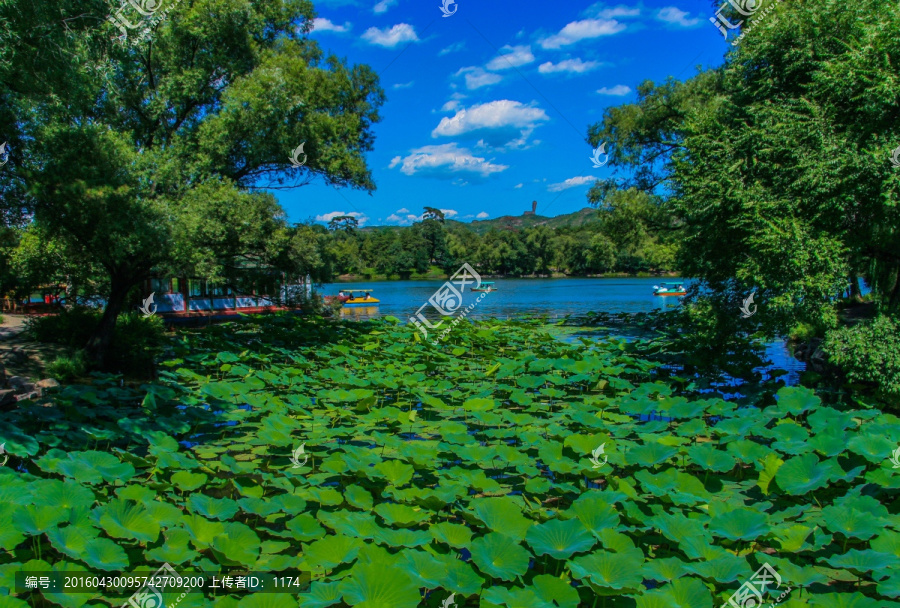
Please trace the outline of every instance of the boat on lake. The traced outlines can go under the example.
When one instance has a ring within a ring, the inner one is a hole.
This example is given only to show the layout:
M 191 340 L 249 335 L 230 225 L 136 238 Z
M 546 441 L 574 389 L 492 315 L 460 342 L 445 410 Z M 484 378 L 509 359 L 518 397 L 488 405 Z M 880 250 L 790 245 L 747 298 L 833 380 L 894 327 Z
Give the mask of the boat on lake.
M 497 289 L 494 282 L 490 282 L 484 281 L 477 287 L 471 287 L 469 291 L 476 292 L 489 292 L 496 291 Z
M 353 289 L 351 290 L 342 290 L 338 296 L 338 300 L 342 302 L 343 305 L 370 305 L 379 303 L 381 301 L 371 296 L 372 289 Z
M 653 295 L 660 296 L 682 296 L 686 295 L 686 290 L 682 284 L 670 284 L 663 282 L 659 286 L 655 285 L 653 287 Z

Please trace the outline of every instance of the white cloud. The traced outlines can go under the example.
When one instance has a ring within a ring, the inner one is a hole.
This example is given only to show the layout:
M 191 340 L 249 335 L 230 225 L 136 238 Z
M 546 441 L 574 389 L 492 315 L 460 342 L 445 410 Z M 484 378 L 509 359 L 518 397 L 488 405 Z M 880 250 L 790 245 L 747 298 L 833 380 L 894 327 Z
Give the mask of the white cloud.
M 579 58 L 562 60 L 557 65 L 549 61 L 540 65 L 538 69 L 540 73 L 554 73 L 559 72 L 584 73 L 595 69 L 601 65 L 598 61 L 583 61 Z
M 411 81 L 407 83 L 396 83 L 391 87 L 394 89 L 403 89 L 412 87 L 415 81 Z
M 441 111 L 457 111 L 460 107 L 460 103 L 457 99 L 448 101 L 442 106 Z
M 510 168 L 506 165 L 495 164 L 482 157 L 473 156 L 468 149 L 458 147 L 455 142 L 441 145 L 431 145 L 412 150 L 410 154 L 404 158 L 397 156 L 393 158 L 389 166 L 393 168 L 400 165 L 403 173 L 407 175 L 418 175 L 446 179 L 454 178 L 459 173 L 470 173 L 477 177 L 485 178 L 494 173 L 501 172 Z
M 470 66 L 470 67 L 461 68 L 455 75 L 465 75 L 466 86 L 470 91 L 481 87 L 498 83 L 502 80 L 502 76 L 494 73 L 488 72 L 479 67 Z
M 481 212 L 476 215 L 477 220 L 478 219 L 484 219 L 489 217 L 489 214 L 485 212 Z
M 547 189 L 551 192 L 558 192 L 593 182 L 599 178 L 592 176 L 578 176 L 576 177 L 570 178 L 560 183 L 550 184 Z
M 458 211 L 451 209 L 440 209 L 441 212 L 443 212 L 446 218 L 452 218 L 458 215 Z
M 658 20 L 683 27 L 692 27 L 696 25 L 700 22 L 700 18 L 688 18 L 689 13 L 681 10 L 675 7 L 666 7 L 661 9 L 660 9 L 656 16 Z
M 597 90 L 597 93 L 604 95 L 619 96 L 623 96 L 628 94 L 632 91 L 630 87 L 621 84 L 610 87 L 603 87 Z
M 587 13 L 600 18 L 609 19 L 635 17 L 639 16 L 641 11 L 639 7 L 630 7 L 623 5 L 619 5 L 609 8 L 605 8 L 601 2 L 589 8 Z
M 398 0 L 382 0 L 373 6 L 373 12 L 377 14 L 381 14 L 385 12 L 392 6 L 396 5 L 398 2 Z
M 359 226 L 363 226 L 369 219 L 365 214 L 358 212 L 354 212 L 334 211 L 322 215 L 318 215 L 315 217 L 315 221 L 322 222 L 330 222 L 333 218 L 341 216 L 351 216 L 356 218 Z
M 533 62 L 535 58 L 531 51 L 531 47 L 527 45 L 521 46 L 510 46 L 508 45 L 501 48 L 501 54 L 490 61 L 485 67 L 489 70 L 496 71 L 508 69 L 521 66 Z
M 523 184 L 521 183 L 517 184 L 519 185 L 514 186 L 514 189 L 519 189 L 523 187 Z
M 540 41 L 542 47 L 546 49 L 556 49 L 582 40 L 617 34 L 627 28 L 626 26 L 613 19 L 587 19 L 569 23 L 558 33 Z
M 411 223 L 406 218 L 396 214 L 390 214 L 386 219 L 387 222 L 394 222 L 404 224 Z
M 451 53 L 460 51 L 465 48 L 465 41 L 458 41 L 439 51 L 438 55 L 441 56 Z
M 413 26 L 405 23 L 401 23 L 390 28 L 385 28 L 381 29 L 374 27 L 370 27 L 362 36 L 363 39 L 372 44 L 389 48 L 393 48 L 405 42 L 410 42 L 419 41 Z
M 432 132 L 432 137 L 453 137 L 463 135 L 482 138 L 483 145 L 497 147 L 513 143 L 518 146 L 524 145 L 525 140 L 541 122 L 549 120 L 549 116 L 542 109 L 525 105 L 518 101 L 498 100 L 460 110 L 452 117 L 444 117 Z
M 396 211 L 397 215 L 398 214 L 402 213 L 405 214 L 409 213 L 409 210 L 406 208 L 402 208 Z
M 318 31 L 322 32 L 327 31 L 332 31 L 340 33 L 349 31 L 352 27 L 350 22 L 347 22 L 343 25 L 339 25 L 332 22 L 326 18 L 315 18 L 313 24 L 313 31 Z

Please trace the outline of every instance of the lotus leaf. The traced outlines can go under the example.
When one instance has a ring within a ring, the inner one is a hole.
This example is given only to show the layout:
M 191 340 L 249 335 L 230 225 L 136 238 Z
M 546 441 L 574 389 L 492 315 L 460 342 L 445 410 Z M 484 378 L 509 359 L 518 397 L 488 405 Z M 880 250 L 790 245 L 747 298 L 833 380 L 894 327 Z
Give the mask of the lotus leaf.
M 637 608 L 713 608 L 713 599 L 708 589 L 699 579 L 684 577 L 655 590 L 650 591 L 636 598 Z
M 653 467 L 672 458 L 678 452 L 674 448 L 653 442 L 634 447 L 626 454 L 626 459 L 643 467 Z
M 206 475 L 202 473 L 193 473 L 189 471 L 178 471 L 171 476 L 171 483 L 181 490 L 186 492 L 195 490 L 203 486 L 208 479 Z
M 531 526 L 527 531 L 525 539 L 536 555 L 549 555 L 557 559 L 566 559 L 573 554 L 590 550 L 596 542 L 595 538 L 587 531 L 579 519 L 562 520 L 554 519 L 542 524 Z
M 576 578 L 589 581 L 598 587 L 614 590 L 638 589 L 642 580 L 641 571 L 642 559 L 633 553 L 620 554 L 603 551 L 598 551 L 588 555 L 576 558 L 569 563 L 572 573 Z
M 765 514 L 749 508 L 739 508 L 732 511 L 713 517 L 709 524 L 709 529 L 714 535 L 723 537 L 732 540 L 755 540 L 768 533 L 769 529 L 768 519 Z
M 110 571 L 122 571 L 128 568 L 129 561 L 125 553 L 122 548 L 112 541 L 104 538 L 94 538 L 85 543 L 83 553 L 78 557 L 89 566 L 96 569 Z
M 388 567 L 377 564 L 357 564 L 351 571 L 352 576 L 344 580 L 340 585 L 340 590 L 344 598 L 350 605 L 362 608 L 416 608 L 421 600 L 418 588 L 410 575 L 401 569 Z
M 415 509 L 405 505 L 382 503 L 375 507 L 375 512 L 383 518 L 390 525 L 408 526 L 417 524 L 427 520 L 430 516 L 428 512 Z
M 341 535 L 335 535 L 323 538 L 306 545 L 305 550 L 306 557 L 311 566 L 330 569 L 344 563 L 352 562 L 363 545 L 361 540 Z
M 822 516 L 825 527 L 832 532 L 839 532 L 845 536 L 865 540 L 871 539 L 883 530 L 885 522 L 870 513 L 843 506 L 831 506 L 823 509 Z
M 247 525 L 237 522 L 232 522 L 225 525 L 225 529 L 213 539 L 212 548 L 223 555 L 228 560 L 252 569 L 258 559 L 261 548 L 260 540 L 256 533 Z
M 59 472 L 81 483 L 99 484 L 104 481 L 112 482 L 116 480 L 127 481 L 136 473 L 133 466 L 127 463 L 123 463 L 109 453 L 95 451 L 86 451 L 84 452 L 70 452 L 67 459 L 59 460 L 55 468 Z
M 116 499 L 109 502 L 102 510 L 99 519 L 99 524 L 110 537 L 132 539 L 142 542 L 155 542 L 159 535 L 160 530 L 159 523 L 154 519 L 143 505 L 120 499 Z
M 471 503 L 474 508 L 474 515 L 491 530 L 507 535 L 519 541 L 525 538 L 526 531 L 534 523 L 522 515 L 522 508 L 511 497 L 498 497 L 494 498 L 484 498 L 473 500 Z
M 428 531 L 436 541 L 448 544 L 449 546 L 457 548 L 468 547 L 472 536 L 472 531 L 467 527 L 462 525 L 445 522 L 437 524 L 432 524 Z
M 471 549 L 472 559 L 481 571 L 493 577 L 508 581 L 512 580 L 526 572 L 531 554 L 509 536 L 495 532 L 492 532 L 484 536 L 476 539 L 472 542 Z
M 800 495 L 824 487 L 835 473 L 834 468 L 829 466 L 830 460 L 823 463 L 813 454 L 808 454 L 789 459 L 781 466 L 775 477 L 778 484 L 784 491 L 791 494 Z

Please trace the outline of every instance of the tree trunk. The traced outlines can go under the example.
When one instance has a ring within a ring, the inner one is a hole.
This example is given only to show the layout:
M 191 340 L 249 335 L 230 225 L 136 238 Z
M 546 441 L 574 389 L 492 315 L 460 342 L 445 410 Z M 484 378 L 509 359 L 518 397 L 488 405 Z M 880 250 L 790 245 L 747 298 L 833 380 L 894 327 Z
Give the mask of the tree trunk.
M 91 359 L 102 369 L 107 369 L 112 363 L 107 356 L 115 334 L 116 321 L 124 306 L 129 289 L 133 286 L 133 282 L 121 277 L 114 277 L 111 282 L 111 288 L 108 300 L 99 324 L 87 344 L 87 351 Z
M 887 301 L 887 307 L 889 311 L 896 311 L 900 306 L 900 267 L 895 272 L 893 287 Z
M 861 297 L 859 286 L 859 279 L 858 274 L 854 271 L 850 271 L 850 297 L 854 299 L 859 300 Z

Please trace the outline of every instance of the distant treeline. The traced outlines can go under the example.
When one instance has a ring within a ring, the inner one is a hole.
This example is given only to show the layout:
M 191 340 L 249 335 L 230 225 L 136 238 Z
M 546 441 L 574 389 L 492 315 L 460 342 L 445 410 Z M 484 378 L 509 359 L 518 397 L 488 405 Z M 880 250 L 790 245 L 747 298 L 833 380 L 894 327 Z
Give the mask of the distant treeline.
M 327 229 L 326 252 L 323 258 L 328 261 L 332 275 L 381 275 L 407 277 L 428 272 L 433 265 L 451 273 L 464 263 L 468 263 L 481 273 L 511 276 L 547 275 L 553 273 L 580 275 L 607 273 L 649 273 L 674 271 L 675 246 L 672 241 L 671 220 L 648 195 L 634 191 L 618 192 L 611 202 L 597 210 L 597 221 L 577 226 L 546 227 L 542 225 L 517 229 L 493 229 L 481 235 L 460 222 L 447 222 L 439 209 L 425 207 L 422 221 L 400 228 L 360 229 L 352 215 L 333 218 Z

